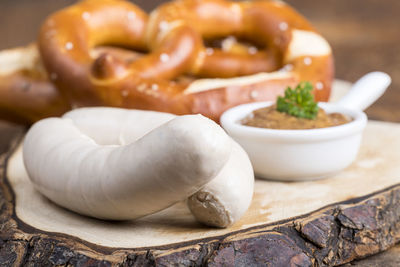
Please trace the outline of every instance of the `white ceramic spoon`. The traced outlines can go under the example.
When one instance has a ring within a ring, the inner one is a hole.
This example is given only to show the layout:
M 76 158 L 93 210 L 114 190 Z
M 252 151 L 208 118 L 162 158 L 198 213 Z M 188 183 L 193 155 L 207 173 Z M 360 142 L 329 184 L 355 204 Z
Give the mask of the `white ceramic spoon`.
M 382 96 L 388 87 L 391 83 L 391 79 L 389 75 L 385 73 L 381 72 L 372 72 L 365 75 L 355 82 L 347 94 L 344 96 L 337 102 L 335 104 L 342 107 L 359 110 L 364 110 L 371 105 Z
M 367 116 L 361 111 L 376 101 L 384 92 L 392 80 L 387 74 L 380 72 L 373 72 L 364 76 L 354 84 L 348 93 L 336 103 L 318 103 L 328 113 L 338 112 L 353 118 L 351 122 L 338 126 L 318 129 L 304 130 L 280 130 L 259 128 L 242 125 L 240 122 L 254 110 L 273 104 L 273 102 L 263 102 L 241 105 L 228 110 L 220 117 L 221 124 L 224 128 L 245 150 L 250 158 L 257 176 L 261 178 L 290 181 L 310 180 L 324 178 L 345 168 L 353 162 L 357 155 L 360 145 L 363 131 L 367 122 Z

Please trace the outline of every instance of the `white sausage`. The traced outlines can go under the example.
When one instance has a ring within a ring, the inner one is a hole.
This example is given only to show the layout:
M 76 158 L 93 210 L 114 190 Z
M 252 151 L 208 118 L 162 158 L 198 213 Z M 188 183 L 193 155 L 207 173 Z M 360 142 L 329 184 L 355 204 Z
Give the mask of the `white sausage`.
M 43 120 L 35 124 L 27 134 L 24 144 L 24 162 L 29 176 L 37 189 L 48 198 L 61 206 L 82 214 L 103 219 L 135 219 L 164 209 L 191 196 L 188 202 L 191 210 L 198 221 L 212 226 L 225 227 L 237 221 L 247 209 L 250 204 L 253 191 L 254 176 L 250 162 L 245 152 L 214 122 L 200 115 L 175 116 L 171 114 L 149 111 L 129 110 L 114 108 L 82 108 L 67 113 L 61 118 L 52 118 Z M 207 196 L 202 203 L 201 196 Z
M 98 145 L 90 138 L 82 133 L 70 119 L 50 118 L 36 123 L 27 134 L 24 144 L 24 162 L 29 175 L 38 190 L 51 200 L 62 206 L 82 214 L 104 219 L 132 219 L 156 212 L 186 198 L 215 177 L 227 161 L 231 151 L 231 139 L 213 122 L 200 115 L 189 115 L 175 118 L 150 132 L 135 142 L 125 146 L 107 145 Z
M 254 178 L 254 172 L 250 161 L 247 154 L 238 143 L 233 142 L 232 152 L 228 161 L 218 175 L 204 187 L 193 195 L 188 200 L 188 205 L 192 213 L 197 220 L 207 225 L 218 227 L 226 227 L 239 220 L 249 207 L 253 196 Z

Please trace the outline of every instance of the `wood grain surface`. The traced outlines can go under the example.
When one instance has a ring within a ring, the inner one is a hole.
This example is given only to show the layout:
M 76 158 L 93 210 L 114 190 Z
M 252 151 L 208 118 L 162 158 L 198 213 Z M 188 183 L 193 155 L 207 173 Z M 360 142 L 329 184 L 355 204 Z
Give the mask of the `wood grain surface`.
M 375 104 L 367 110 L 368 116 L 373 119 L 400 122 L 400 36 L 399 32 L 400 18 L 400 1 L 396 0 L 327 0 L 323 1 L 307 0 L 290 0 L 289 2 L 308 18 L 330 42 L 333 48 L 336 62 L 336 77 L 350 81 L 354 81 L 364 73 L 375 70 L 385 71 L 392 76 L 393 83 L 385 95 Z M 39 25 L 48 14 L 64 6 L 71 4 L 75 0 L 43 0 L 39 1 L 23 0 L 0 0 L 0 49 L 8 48 L 29 43 L 34 41 Z M 358 266 L 399 266 L 400 258 L 400 246 L 386 252 L 352 264 Z M 7 150 L 11 139 L 21 131 L 23 127 L 0 122 L 0 153 Z M 137 0 L 136 3 L 148 10 L 152 8 L 162 1 Z
M 329 205 L 308 213 L 275 222 L 262 221 L 262 224 L 220 235 L 175 243 L 142 247 L 129 248 L 104 246 L 93 240 L 86 241 L 86 237 L 75 236 L 74 229 L 80 231 L 87 226 L 87 220 L 82 219 L 75 222 L 69 221 L 67 226 L 62 219 L 63 227 L 71 228 L 67 232 L 54 229 L 54 218 L 59 218 L 60 213 L 44 207 L 34 211 L 38 206 L 33 199 L 36 192 L 29 190 L 21 193 L 21 189 L 29 184 L 24 182 L 21 158 L 18 152 L 10 157 L 12 150 L 0 159 L 0 266 L 216 266 L 335 266 L 384 251 L 400 241 L 400 210 L 398 206 L 400 199 L 400 187 L 397 176 L 388 175 L 388 170 L 394 168 L 397 174 L 399 166 L 392 164 L 381 176 L 389 179 L 394 178 L 394 185 L 368 195 L 369 190 L 360 190 L 362 197 L 352 194 L 343 201 Z M 365 140 L 376 145 L 394 140 L 393 135 L 399 135 L 400 128 L 398 124 L 374 122 L 372 128 L 379 132 L 385 132 L 385 138 L 375 140 L 376 133 L 369 131 Z M 296 192 L 285 190 L 288 185 L 279 184 L 289 197 L 307 191 L 307 197 L 326 190 L 310 191 L 311 184 L 304 183 L 299 191 L 296 185 L 291 185 Z M 371 167 L 371 162 L 379 163 L 367 155 L 378 151 L 372 147 L 363 146 L 368 159 L 355 162 L 356 167 L 361 163 L 362 168 Z M 39 218 L 34 214 L 35 219 L 29 221 L 20 208 L 33 205 L 25 211 L 31 214 L 45 212 Z M 394 144 L 395 150 L 380 150 L 380 153 L 399 153 L 400 139 Z M 366 182 L 364 186 L 380 183 L 376 173 L 369 177 L 374 182 Z M 43 221 L 54 230 L 37 227 L 37 221 Z M 187 229 L 187 220 L 183 220 L 184 224 L 175 230 L 186 232 L 192 228 Z M 163 218 L 161 225 L 159 219 L 155 231 L 160 230 L 169 218 Z M 111 235 L 105 238 L 120 244 L 118 236 Z M 279 213 L 288 209 L 275 204 L 273 208 Z M 352 183 L 369 175 L 362 174 L 355 179 L 349 177 Z M 315 181 L 315 183 L 332 183 L 334 179 Z M 110 228 L 116 225 L 105 222 L 100 222 Z M 107 235 L 105 230 L 93 235 Z M 22 139 L 16 137 L 13 147 Z M 385 169 L 386 163 L 374 170 Z M 356 186 L 342 189 L 347 192 Z M 271 215 L 261 212 L 263 218 Z M 278 198 L 274 197 L 268 201 L 275 202 Z M 197 224 L 195 231 L 202 230 Z M 22 204 L 24 196 L 28 201 Z M 276 188 L 271 191 L 283 192 Z M 308 199 L 310 204 L 316 200 Z M 155 240 L 149 235 L 148 240 Z M 245 220 L 252 219 L 246 215 Z M 300 200 L 306 197 L 301 194 Z M 124 224 L 118 224 L 118 229 Z M 382 127 L 391 129 L 378 129 Z M 258 208 L 255 213 L 260 213 Z M 177 221 L 182 222 L 178 217 Z

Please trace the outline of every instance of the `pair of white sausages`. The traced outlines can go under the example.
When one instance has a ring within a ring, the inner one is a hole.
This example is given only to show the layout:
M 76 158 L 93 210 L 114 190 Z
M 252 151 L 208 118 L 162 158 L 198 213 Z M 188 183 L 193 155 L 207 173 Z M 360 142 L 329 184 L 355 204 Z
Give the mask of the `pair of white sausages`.
M 24 163 L 29 176 L 37 190 L 57 204 L 78 213 L 102 219 L 121 220 L 135 219 L 164 209 L 180 201 L 187 199 L 189 208 L 198 221 L 211 226 L 226 227 L 237 221 L 249 207 L 253 195 L 254 177 L 252 166 L 247 155 L 239 145 L 235 142 L 214 122 L 200 115 L 177 116 L 165 113 L 111 108 L 84 108 L 67 113 L 61 118 L 51 118 L 40 121 L 33 125 L 26 136 L 23 147 Z

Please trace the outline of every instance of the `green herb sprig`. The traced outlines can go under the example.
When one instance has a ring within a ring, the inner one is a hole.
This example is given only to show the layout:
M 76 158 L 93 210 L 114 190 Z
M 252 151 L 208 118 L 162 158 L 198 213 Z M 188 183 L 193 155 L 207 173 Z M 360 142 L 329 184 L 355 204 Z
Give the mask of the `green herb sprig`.
M 292 116 L 299 117 L 297 118 L 315 119 L 317 115 L 318 111 L 318 104 L 314 101 L 314 97 L 311 92 L 313 88 L 311 82 L 301 82 L 294 90 L 289 87 L 285 90 L 284 97 L 279 96 L 277 100 L 277 110 L 280 112 L 284 112 Z

